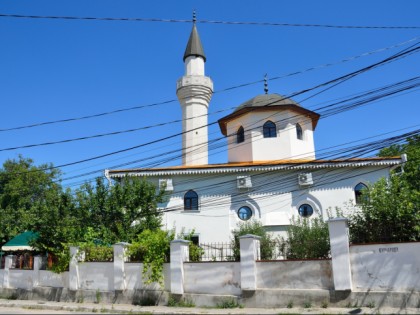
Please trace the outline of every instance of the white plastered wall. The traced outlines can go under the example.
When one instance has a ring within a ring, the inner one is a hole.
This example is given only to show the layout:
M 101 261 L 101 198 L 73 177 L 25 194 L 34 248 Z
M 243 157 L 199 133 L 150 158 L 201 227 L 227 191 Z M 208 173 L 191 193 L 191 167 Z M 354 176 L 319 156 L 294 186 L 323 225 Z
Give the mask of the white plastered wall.
M 290 110 L 284 110 L 282 111 L 266 111 L 262 112 L 256 111 L 248 113 L 233 120 L 227 123 L 227 134 L 232 136 L 228 137 L 228 162 L 235 162 L 262 161 L 272 160 L 291 159 L 315 159 L 312 123 L 311 119 Z M 269 120 L 275 122 L 277 129 L 277 137 L 273 138 L 263 138 L 263 124 Z M 245 130 L 245 141 L 242 143 L 236 143 L 236 133 L 241 125 Z M 303 140 L 297 139 L 296 132 L 296 122 L 301 125 L 303 132 Z

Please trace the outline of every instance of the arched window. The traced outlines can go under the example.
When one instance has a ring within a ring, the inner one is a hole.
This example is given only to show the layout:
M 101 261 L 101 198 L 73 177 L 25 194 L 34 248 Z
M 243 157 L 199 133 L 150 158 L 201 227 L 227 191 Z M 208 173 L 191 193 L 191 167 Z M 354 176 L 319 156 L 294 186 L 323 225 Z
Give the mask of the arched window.
M 299 207 L 298 211 L 300 216 L 305 217 L 303 218 L 307 218 L 311 216 L 312 216 L 313 212 L 313 207 L 308 204 L 303 204 Z
M 303 132 L 301 127 L 300 124 L 297 123 L 296 125 L 296 129 L 297 139 L 302 140 L 303 140 Z
M 365 192 L 368 188 L 365 184 L 361 183 L 359 183 L 355 186 L 354 190 L 355 194 L 355 198 L 356 204 L 361 204 L 362 202 L 367 200 L 367 195 L 364 194 Z
M 276 125 L 271 121 L 267 121 L 263 126 L 263 137 L 266 138 L 276 137 Z
M 237 143 L 241 143 L 244 142 L 245 138 L 244 132 L 244 128 L 242 126 L 238 129 L 237 134 Z
M 198 210 L 198 195 L 195 191 L 191 190 L 189 190 L 184 196 L 184 210 Z
M 238 216 L 240 219 L 245 221 L 250 219 L 252 216 L 252 210 L 247 206 L 242 206 L 238 211 Z

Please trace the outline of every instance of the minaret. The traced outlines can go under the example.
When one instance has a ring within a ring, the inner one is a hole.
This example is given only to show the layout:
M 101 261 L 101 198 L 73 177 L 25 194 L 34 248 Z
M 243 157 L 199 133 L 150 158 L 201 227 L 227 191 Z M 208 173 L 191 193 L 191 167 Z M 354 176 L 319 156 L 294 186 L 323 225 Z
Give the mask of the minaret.
M 182 108 L 183 130 L 182 152 L 183 154 L 183 165 L 187 166 L 196 165 L 204 165 L 208 164 L 208 108 L 213 92 L 213 83 L 211 79 L 205 75 L 205 66 L 206 58 L 198 33 L 196 26 L 196 18 L 194 12 L 193 19 L 193 26 L 183 58 L 185 66 L 185 74 L 177 82 L 177 89 L 176 93 Z

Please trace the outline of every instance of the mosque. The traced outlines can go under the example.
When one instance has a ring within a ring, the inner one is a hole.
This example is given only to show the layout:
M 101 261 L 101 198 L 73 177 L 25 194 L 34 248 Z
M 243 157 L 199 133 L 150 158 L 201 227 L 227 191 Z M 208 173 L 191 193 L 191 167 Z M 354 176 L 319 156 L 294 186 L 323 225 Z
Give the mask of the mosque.
M 327 220 L 329 211 L 334 211 L 336 207 L 350 212 L 361 200 L 361 191 L 380 178 L 389 176 L 390 170 L 401 163 L 401 158 L 361 158 L 334 160 L 316 160 L 314 134 L 320 115 L 301 106 L 293 100 L 277 94 L 268 94 L 268 90 L 242 103 L 231 113 L 218 121 L 221 133 L 227 138 L 228 162 L 221 164 L 208 164 L 208 111 L 213 91 L 213 82 L 205 73 L 206 56 L 194 21 L 183 59 L 186 73 L 176 82 L 176 93 L 182 109 L 182 165 L 158 168 L 104 170 L 108 179 L 118 180 L 127 176 L 141 176 L 165 191 L 167 196 L 165 203 L 159 205 L 164 213 L 163 221 L 164 229 L 188 232 L 194 231 L 194 242 L 229 242 L 232 230 L 237 229 L 238 223 L 253 219 L 260 221 L 266 230 L 284 237 L 293 217 L 304 217 L 319 216 Z

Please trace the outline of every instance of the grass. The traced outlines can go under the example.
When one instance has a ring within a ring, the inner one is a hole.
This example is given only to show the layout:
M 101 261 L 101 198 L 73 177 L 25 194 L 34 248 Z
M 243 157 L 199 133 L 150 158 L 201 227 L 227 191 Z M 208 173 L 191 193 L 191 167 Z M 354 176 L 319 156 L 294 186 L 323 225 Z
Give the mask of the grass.
M 217 303 L 216 308 L 223 309 L 236 308 L 240 307 L 243 308 L 237 302 L 234 298 L 225 298 L 227 299 L 223 299 L 221 302 Z
M 312 307 L 312 303 L 310 301 L 306 301 L 303 303 L 303 307 L 306 308 L 311 308 Z
M 293 308 L 294 304 L 293 301 L 290 300 L 287 304 L 286 307 L 289 308 Z
M 188 299 L 184 299 L 182 298 L 178 300 L 173 296 L 171 295 L 168 300 L 168 306 L 171 307 L 195 307 L 195 305 L 192 300 Z

